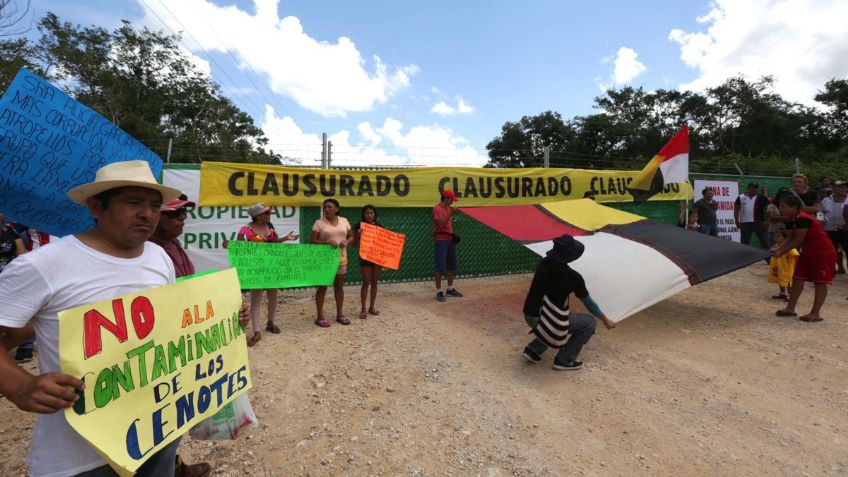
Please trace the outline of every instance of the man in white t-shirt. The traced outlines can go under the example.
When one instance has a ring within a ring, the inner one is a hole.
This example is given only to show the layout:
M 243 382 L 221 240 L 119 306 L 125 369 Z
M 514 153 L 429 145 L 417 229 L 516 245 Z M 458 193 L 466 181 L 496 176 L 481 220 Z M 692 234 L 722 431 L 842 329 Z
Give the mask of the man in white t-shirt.
M 6 342 L 0 341 L 0 392 L 21 410 L 39 413 L 31 443 L 28 461 L 32 477 L 51 477 L 116 475 L 85 440 L 68 425 L 63 410 L 73 405 L 83 384 L 81 380 L 60 372 L 58 312 L 122 295 L 172 283 L 176 280 L 173 263 L 161 247 L 147 241 L 157 227 L 162 203 L 176 199 L 180 191 L 157 183 L 145 161 L 128 161 L 109 164 L 98 171 L 94 182 L 78 186 L 67 193 L 71 199 L 87 208 L 95 222 L 94 227 L 81 233 L 60 239 L 36 253 L 27 254 L 14 261 L 0 276 L 0 333 L 6 333 Z M 9 346 L 27 337 L 33 329 L 40 344 L 39 375 L 34 376 L 13 362 L 7 351 Z M 173 475 L 178 440 L 151 456 L 135 475 L 144 476 Z
M 848 227 L 846 225 L 844 209 L 848 198 L 848 184 L 844 181 L 838 180 L 833 182 L 832 187 L 832 194 L 822 199 L 821 204 L 825 219 L 824 228 L 827 234 L 837 251 L 836 274 L 845 274 L 846 271 L 843 265 L 843 256 L 848 254 Z

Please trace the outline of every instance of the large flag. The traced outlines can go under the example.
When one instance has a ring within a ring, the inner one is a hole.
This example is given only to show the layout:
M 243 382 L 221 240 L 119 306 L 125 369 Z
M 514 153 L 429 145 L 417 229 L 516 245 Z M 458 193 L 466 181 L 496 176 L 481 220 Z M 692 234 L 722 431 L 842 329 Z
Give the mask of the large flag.
M 460 208 L 465 214 L 516 241 L 543 257 L 553 246 L 552 240 L 564 234 L 569 234 L 585 245 L 585 253 L 569 266 L 583 275 L 590 293 L 608 317 L 614 321 L 619 321 L 685 289 L 767 258 L 769 254 L 762 250 L 671 225 L 655 222 L 640 216 L 601 205 L 589 199 L 579 199 L 528 205 Z
M 634 202 L 642 202 L 654 195 L 661 192 L 667 184 L 688 181 L 689 165 L 689 154 L 688 126 L 683 126 L 677 134 L 671 138 L 667 144 L 655 155 L 631 183 L 628 187 L 634 198 Z

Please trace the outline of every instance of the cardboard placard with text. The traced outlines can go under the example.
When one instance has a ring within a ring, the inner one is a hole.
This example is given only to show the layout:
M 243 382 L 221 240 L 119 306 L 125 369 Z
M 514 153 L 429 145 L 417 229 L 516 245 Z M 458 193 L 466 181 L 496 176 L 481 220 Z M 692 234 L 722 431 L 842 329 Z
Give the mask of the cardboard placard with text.
M 360 226 L 360 238 L 359 253 L 361 258 L 381 266 L 394 270 L 398 270 L 404 246 L 406 235 L 390 231 L 382 227 L 362 222 Z
M 332 285 L 339 268 L 341 257 L 340 249 L 322 244 L 293 244 L 240 241 L 229 242 L 227 251 L 231 266 L 238 270 L 238 276 L 242 289 L 266 289 Z
M 95 111 L 79 102 L 54 85 L 23 67 L 0 99 L 0 208 L 8 218 L 52 235 L 61 236 L 79 232 L 90 227 L 94 223 L 86 210 L 65 195 L 67 191 L 79 185 L 93 181 L 97 170 L 108 163 L 138 159 L 148 162 L 155 178 L 162 170 L 162 161 L 155 153 Z
M 132 475 L 147 459 L 251 387 L 247 348 L 238 317 L 242 299 L 235 270 L 220 272 L 59 312 L 61 372 L 83 379 L 85 386 L 76 405 L 64 411 L 68 422 L 121 476 Z

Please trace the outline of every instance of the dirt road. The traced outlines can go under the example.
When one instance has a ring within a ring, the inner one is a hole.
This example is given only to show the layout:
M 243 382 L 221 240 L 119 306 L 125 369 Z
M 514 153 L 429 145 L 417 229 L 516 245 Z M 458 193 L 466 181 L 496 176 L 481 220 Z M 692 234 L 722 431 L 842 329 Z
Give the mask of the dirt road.
M 251 398 L 261 426 L 240 440 L 209 443 L 184 439 L 180 453 L 190 462 L 205 460 L 216 465 L 216 475 L 430 475 L 532 476 L 549 475 L 848 475 L 848 279 L 839 275 L 824 310 L 825 322 L 812 324 L 774 316 L 773 287 L 766 284 L 766 265 L 756 265 L 691 289 L 622 322 L 612 331 L 601 329 L 583 352 L 584 370 L 573 372 L 551 370 L 552 353 L 539 364 L 529 364 L 519 356 L 528 339 L 520 310 L 531 277 L 524 275 L 459 281 L 465 297 L 436 303 L 429 283 L 383 285 L 379 297 L 380 317 L 358 320 L 358 287 L 347 287 L 347 310 L 353 325 L 320 329 L 312 324 L 315 309 L 309 291 L 283 292 L 278 321 L 284 334 L 265 336 L 250 352 L 254 385 Z M 6 400 L 0 400 L 2 422 L 0 476 L 26 474 L 25 454 L 35 418 L 18 411 Z M 798 311 L 808 311 L 812 297 L 812 289 L 806 289 Z

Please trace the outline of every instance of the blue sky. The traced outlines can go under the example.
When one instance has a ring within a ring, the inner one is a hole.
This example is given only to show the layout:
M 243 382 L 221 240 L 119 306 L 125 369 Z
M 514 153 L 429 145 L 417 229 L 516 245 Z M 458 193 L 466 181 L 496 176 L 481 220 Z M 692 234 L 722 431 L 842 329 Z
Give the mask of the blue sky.
M 252 115 L 265 131 L 274 150 L 305 165 L 318 164 L 321 132 L 327 132 L 334 144 L 334 163 L 353 165 L 482 165 L 486 160 L 486 143 L 498 134 L 503 123 L 548 110 L 559 111 L 565 118 L 592 113 L 593 98 L 605 87 L 643 86 L 647 89 L 705 89 L 733 75 L 776 75 L 778 92 L 795 101 L 810 103 L 817 89 L 832 77 L 848 77 L 848 31 L 843 24 L 848 15 L 848 2 L 841 0 L 592 1 L 542 0 L 525 2 L 484 0 L 409 2 L 400 1 L 172 0 L 32 0 L 36 19 L 50 9 L 65 21 L 114 29 L 121 17 L 157 30 L 183 32 L 184 46 L 236 104 Z

